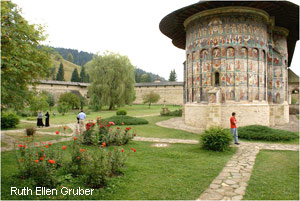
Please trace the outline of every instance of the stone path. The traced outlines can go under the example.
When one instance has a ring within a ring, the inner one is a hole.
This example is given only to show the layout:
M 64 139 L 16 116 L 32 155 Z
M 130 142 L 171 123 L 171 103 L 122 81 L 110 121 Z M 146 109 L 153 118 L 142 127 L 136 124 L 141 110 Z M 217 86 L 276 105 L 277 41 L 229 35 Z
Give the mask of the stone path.
M 160 116 L 160 114 L 158 113 L 154 114 L 150 114 L 144 115 L 137 115 L 133 117 L 143 117 L 156 116 Z
M 185 124 L 182 117 L 177 117 L 175 118 L 171 118 L 171 119 L 159 122 L 156 123 L 156 125 L 163 127 L 177 129 L 186 131 L 198 134 L 203 132 L 205 130 L 201 128 L 198 128 L 191 126 Z
M 261 149 L 276 150 L 286 150 L 299 151 L 299 145 L 273 144 L 258 143 L 254 143 L 242 142 L 239 146 L 238 150 L 228 162 L 220 173 L 213 181 L 210 185 L 201 195 L 198 200 L 242 200 L 244 195 L 246 191 L 246 188 L 250 179 L 252 170 L 254 166 L 256 156 Z
M 151 142 L 168 143 L 174 143 L 191 144 L 197 144 L 200 142 L 197 140 L 190 140 L 174 139 L 164 139 L 158 138 L 142 137 L 134 137 L 133 141 L 142 141 Z

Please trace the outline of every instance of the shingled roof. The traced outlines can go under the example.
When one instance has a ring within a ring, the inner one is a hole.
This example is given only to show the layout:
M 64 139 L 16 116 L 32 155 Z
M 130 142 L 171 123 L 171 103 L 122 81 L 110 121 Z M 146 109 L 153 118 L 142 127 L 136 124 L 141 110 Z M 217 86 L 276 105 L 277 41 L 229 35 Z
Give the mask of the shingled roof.
M 288 56 L 289 66 L 290 66 L 292 59 L 297 39 L 299 41 L 299 6 L 288 1 L 209 1 L 200 1 L 199 2 L 177 10 L 169 14 L 162 19 L 159 25 L 161 32 L 168 37 L 172 39 L 172 43 L 178 48 L 185 49 L 186 38 L 186 34 L 184 26 L 184 21 L 189 17 L 197 13 L 205 10 L 223 7 L 232 6 L 242 6 L 255 8 L 263 10 L 267 12 L 271 16 L 275 16 L 275 26 L 283 27 L 289 30 L 289 34 L 287 39 L 288 47 Z

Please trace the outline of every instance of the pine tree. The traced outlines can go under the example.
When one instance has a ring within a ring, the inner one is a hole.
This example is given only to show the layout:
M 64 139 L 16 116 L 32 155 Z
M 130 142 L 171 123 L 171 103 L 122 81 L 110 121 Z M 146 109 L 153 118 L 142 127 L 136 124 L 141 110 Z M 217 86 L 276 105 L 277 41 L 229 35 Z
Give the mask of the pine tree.
M 83 82 L 88 83 L 88 78 L 86 73 L 85 72 L 85 68 L 86 67 L 82 66 L 80 74 L 80 82 Z
M 177 81 L 177 76 L 174 68 L 173 70 L 171 70 L 169 78 L 170 83 L 172 80 L 172 82 Z
M 64 81 L 64 70 L 62 62 L 61 61 L 60 65 L 56 78 L 56 80 L 60 81 Z
M 75 68 L 72 74 L 71 78 L 71 82 L 80 82 L 80 79 L 77 68 Z

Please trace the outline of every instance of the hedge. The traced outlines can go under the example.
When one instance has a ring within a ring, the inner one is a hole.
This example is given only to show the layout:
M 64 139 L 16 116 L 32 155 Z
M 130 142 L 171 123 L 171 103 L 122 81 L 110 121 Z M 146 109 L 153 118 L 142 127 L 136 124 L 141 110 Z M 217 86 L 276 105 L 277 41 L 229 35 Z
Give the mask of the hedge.
M 102 119 L 105 121 L 110 122 L 114 122 L 116 126 L 117 125 L 133 125 L 148 124 L 148 121 L 144 119 L 140 118 L 133 117 L 129 116 L 121 115 L 117 115 L 119 116 L 113 116 L 108 118 Z

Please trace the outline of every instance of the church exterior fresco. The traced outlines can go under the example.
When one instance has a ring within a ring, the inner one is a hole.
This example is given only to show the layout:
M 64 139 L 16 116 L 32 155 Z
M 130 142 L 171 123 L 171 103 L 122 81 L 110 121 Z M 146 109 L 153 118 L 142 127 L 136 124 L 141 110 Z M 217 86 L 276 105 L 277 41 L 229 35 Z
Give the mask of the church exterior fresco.
M 184 98 L 186 103 L 217 103 L 216 93 L 209 93 L 212 89 L 216 88 L 220 89 L 220 97 L 219 102 L 224 103 L 232 101 L 237 102 L 267 101 L 274 103 L 282 103 L 287 100 L 287 39 L 286 39 L 288 31 L 281 28 L 272 27 L 272 19 L 267 17 L 265 13 L 257 10 L 254 12 L 221 13 L 208 15 L 197 17 L 185 24 L 186 28 L 186 44 L 185 85 L 185 96 Z

